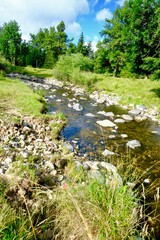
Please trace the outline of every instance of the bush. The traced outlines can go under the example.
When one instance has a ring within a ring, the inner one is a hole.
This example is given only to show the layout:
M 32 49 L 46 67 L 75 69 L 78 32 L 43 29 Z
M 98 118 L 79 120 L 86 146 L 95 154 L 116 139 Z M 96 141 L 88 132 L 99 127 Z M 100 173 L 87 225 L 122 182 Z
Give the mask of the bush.
M 153 80 L 160 80 L 160 70 L 155 71 L 151 76 L 150 74 L 150 79 Z
M 66 55 L 62 56 L 61 55 L 53 71 L 53 74 L 57 79 L 66 81 L 70 81 L 76 84 L 80 84 L 89 87 L 95 82 L 97 81 L 97 79 L 96 75 L 92 74 L 91 72 L 93 69 L 93 60 L 87 57 L 85 57 L 81 54 L 77 53 L 79 54 Z

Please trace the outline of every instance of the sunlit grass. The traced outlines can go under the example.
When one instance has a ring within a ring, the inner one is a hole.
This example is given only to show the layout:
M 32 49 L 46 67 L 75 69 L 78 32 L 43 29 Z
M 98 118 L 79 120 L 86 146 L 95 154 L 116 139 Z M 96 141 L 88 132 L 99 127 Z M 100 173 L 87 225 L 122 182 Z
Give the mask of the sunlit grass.
M 27 85 L 23 83 L 18 80 L 12 80 L 7 78 L 1 77 L 0 78 L 0 104 L 1 114 L 10 113 L 10 114 L 17 113 L 21 114 L 39 116 L 41 115 L 41 111 L 43 107 L 43 103 L 39 102 L 41 101 L 41 97 L 37 94 L 32 91 Z
M 51 69 L 38 68 L 34 68 L 30 66 L 25 67 L 13 66 L 9 65 L 9 67 L 8 72 L 12 72 L 24 74 L 31 75 L 38 77 L 44 78 L 48 77 L 52 77 L 53 75 L 53 70 Z
M 99 81 L 94 84 L 95 88 L 99 90 L 104 90 L 109 93 L 114 94 L 121 97 L 120 102 L 120 103 L 125 105 L 132 104 L 136 105 L 137 104 L 142 104 L 149 108 L 153 108 L 155 105 L 160 112 L 160 81 L 152 81 L 148 79 L 135 79 L 107 77 L 108 76 L 101 75 L 101 77 L 99 77 Z

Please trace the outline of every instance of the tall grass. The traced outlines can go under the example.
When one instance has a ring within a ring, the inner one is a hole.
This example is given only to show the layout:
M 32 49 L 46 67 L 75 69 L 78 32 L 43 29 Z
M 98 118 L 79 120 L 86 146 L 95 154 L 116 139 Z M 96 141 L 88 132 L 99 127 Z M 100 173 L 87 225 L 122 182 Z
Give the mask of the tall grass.
M 104 239 L 111 240 L 134 239 L 138 236 L 138 232 L 136 229 L 138 222 L 138 210 L 136 197 L 133 194 L 133 193 L 126 185 L 117 187 L 117 185 L 115 184 L 106 185 L 105 183 L 100 183 L 96 180 L 88 178 L 87 173 L 82 170 L 82 172 L 76 173 L 74 169 L 71 170 L 71 165 L 69 172 L 71 178 L 56 194 L 56 199 L 57 201 L 56 208 L 55 229 L 57 229 L 57 239 L 90 239 L 94 240 L 97 239 L 106 240 Z

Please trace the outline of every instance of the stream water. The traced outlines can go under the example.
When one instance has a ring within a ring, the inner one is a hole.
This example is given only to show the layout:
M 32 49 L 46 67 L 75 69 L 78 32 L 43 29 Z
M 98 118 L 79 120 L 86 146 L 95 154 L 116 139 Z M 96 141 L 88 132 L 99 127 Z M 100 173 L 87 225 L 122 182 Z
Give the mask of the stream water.
M 113 121 L 118 118 L 123 114 L 127 114 L 129 112 L 115 105 L 108 107 L 104 104 L 98 104 L 86 94 L 80 95 L 76 95 L 70 88 L 64 88 L 56 87 L 52 90 L 48 90 L 46 96 L 47 101 L 50 114 L 54 114 L 54 112 L 62 112 L 67 120 L 67 123 L 59 135 L 71 144 L 77 152 L 77 154 L 90 160 L 101 160 L 105 157 L 101 154 L 106 148 L 119 154 L 128 154 L 128 149 L 125 144 L 130 140 L 138 140 L 142 146 L 130 151 L 132 161 L 128 164 L 134 164 L 135 167 L 139 169 L 141 173 L 145 172 L 144 178 L 149 179 L 151 187 L 146 201 L 149 202 L 150 211 L 155 211 L 152 215 L 156 216 L 156 221 L 152 224 L 156 232 L 157 239 L 160 239 L 160 206 L 158 196 L 155 202 L 156 193 L 157 193 L 160 186 L 160 127 L 157 122 L 148 120 L 140 122 L 133 121 L 122 123 L 117 123 L 117 129 L 101 127 L 95 121 L 107 119 Z M 77 101 L 83 108 L 81 111 L 77 111 L 70 106 Z M 100 111 L 111 112 L 115 113 L 113 117 L 107 117 L 99 113 Z M 128 137 L 124 138 L 122 134 L 126 134 Z M 88 115 L 88 113 L 92 113 L 94 115 Z M 76 150 L 78 145 L 78 151 Z

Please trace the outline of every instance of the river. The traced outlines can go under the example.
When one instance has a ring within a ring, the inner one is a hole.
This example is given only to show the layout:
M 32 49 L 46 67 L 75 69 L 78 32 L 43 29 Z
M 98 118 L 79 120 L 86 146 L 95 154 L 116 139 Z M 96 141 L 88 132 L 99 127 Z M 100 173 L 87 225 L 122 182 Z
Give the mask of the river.
M 128 110 L 124 110 L 124 109 L 114 105 L 107 107 L 106 104 L 98 104 L 90 98 L 88 94 L 77 94 L 68 87 L 66 88 L 55 86 L 53 90 L 48 90 L 45 97 L 47 101 L 49 113 L 54 115 L 54 112 L 62 112 L 67 120 L 67 123 L 60 133 L 60 137 L 63 138 L 71 144 L 78 155 L 84 158 L 88 158 L 90 160 L 104 160 L 102 153 L 106 148 L 111 151 L 119 155 L 129 155 L 130 162 L 126 164 L 132 165 L 139 170 L 140 175 L 144 176 L 140 179 L 145 179 L 149 183 L 146 191 L 150 191 L 146 195 L 146 201 L 149 205 L 147 214 L 153 212 L 151 215 L 152 219 L 150 227 L 154 227 L 156 234 L 159 240 L 160 232 L 160 206 L 158 193 L 160 185 L 160 127 L 156 121 L 152 121 L 148 119 L 140 122 L 132 121 L 121 123 L 116 123 L 117 128 L 105 128 L 97 124 L 97 121 L 107 119 L 113 121 L 118 118 L 121 118 L 122 114 L 128 114 Z M 133 150 L 127 148 L 126 142 L 137 139 L 141 144 L 141 146 Z M 83 108 L 78 111 L 73 108 L 73 104 L 77 103 Z M 106 113 L 114 113 L 109 117 L 103 116 L 104 111 Z M 106 157 L 106 161 L 112 161 L 116 158 Z

